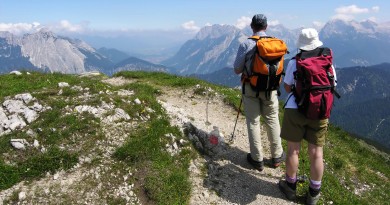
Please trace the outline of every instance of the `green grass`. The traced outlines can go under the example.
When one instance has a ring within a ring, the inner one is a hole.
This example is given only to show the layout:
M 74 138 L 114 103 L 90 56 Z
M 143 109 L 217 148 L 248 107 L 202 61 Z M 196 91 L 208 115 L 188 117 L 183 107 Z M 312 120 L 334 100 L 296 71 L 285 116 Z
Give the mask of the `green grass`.
M 22 178 L 27 179 L 44 176 L 48 172 L 54 174 L 56 170 L 62 169 L 66 170 L 74 166 L 78 161 L 77 155 L 69 153 L 60 149 L 56 147 L 48 148 L 48 151 L 44 153 L 35 155 L 29 158 L 26 161 L 22 162 L 18 165 L 19 171 L 21 174 Z
M 326 199 L 335 201 L 341 203 L 346 203 L 357 202 L 354 204 L 383 204 L 384 201 L 390 202 L 390 184 L 389 180 L 390 174 L 390 162 L 386 158 L 371 151 L 367 145 L 361 143 L 356 138 L 352 138 L 349 134 L 337 127 L 330 126 L 328 140 L 325 148 L 324 157 L 327 163 L 327 167 L 324 178 L 326 187 L 323 192 Z M 370 186 L 369 191 L 363 192 L 360 197 L 352 193 L 356 189 L 360 188 L 365 184 Z M 326 184 L 327 179 L 328 181 L 333 183 Z M 334 193 L 345 193 L 342 195 Z
M 157 112 L 152 116 L 151 119 L 140 126 L 137 131 L 131 134 L 126 144 L 116 150 L 114 155 L 117 159 L 126 162 L 129 166 L 133 166 L 140 170 L 137 176 L 139 184 L 143 184 L 140 189 L 139 194 L 145 194 L 147 198 L 157 204 L 184 204 L 188 203 L 191 186 L 189 179 L 189 175 L 188 168 L 190 160 L 194 157 L 195 151 L 184 150 L 177 156 L 171 157 L 163 148 L 170 140 L 164 135 L 171 133 L 179 139 L 183 137 L 178 128 L 171 126 L 167 117 L 159 104 L 156 100 L 157 90 L 150 86 L 139 82 L 127 86 L 124 88 L 133 90 L 137 93 L 137 97 L 149 107 Z M 135 107 L 136 112 L 142 112 L 139 107 Z
M 176 136 L 180 136 L 180 133 L 178 129 L 169 125 L 169 121 L 166 119 L 156 119 L 151 122 L 129 138 L 128 142 L 117 150 L 114 155 L 117 158 L 126 162 L 131 166 L 134 166 L 141 170 L 142 176 L 138 177 L 143 179 L 144 186 L 141 192 L 145 192 L 148 198 L 158 204 L 186 204 L 188 201 L 191 188 L 188 169 L 189 161 L 193 156 L 193 152 L 184 151 L 177 156 L 173 157 L 161 148 L 169 141 L 165 139 L 164 134 L 171 133 Z
M 123 77 L 131 79 L 135 79 L 139 81 L 146 81 L 154 85 L 167 86 L 185 88 L 199 84 L 203 85 L 207 83 L 198 79 L 186 77 L 172 75 L 167 73 L 159 72 L 146 72 L 138 71 L 130 72 L 122 71 L 124 72 L 119 72 L 114 75 L 114 77 L 122 76 Z
M 194 88 L 194 94 L 201 95 L 205 92 L 208 94 L 205 95 L 213 95 L 217 92 L 223 95 L 223 99 L 225 103 L 234 107 L 238 108 L 241 97 L 241 91 L 223 86 L 220 86 L 213 84 L 194 78 L 173 75 L 165 73 L 155 72 L 145 72 L 139 71 L 131 72 L 123 72 L 119 72 L 114 75 L 116 77 L 120 77 L 118 76 L 124 77 L 130 79 L 135 79 L 140 82 L 146 82 L 154 86 L 165 88 L 165 86 L 170 87 L 178 87 L 183 89 L 184 92 L 187 89 L 199 85 L 199 88 Z M 212 93 L 208 93 L 208 87 L 215 91 Z
M 0 190 L 6 189 L 23 180 L 37 179 L 43 176 L 48 172 L 53 173 L 57 170 L 63 169 L 66 170 L 74 166 L 78 161 L 78 157 L 82 150 L 74 151 L 58 149 L 61 145 L 66 145 L 70 147 L 79 145 L 70 137 L 77 135 L 95 137 L 99 137 L 98 129 L 99 127 L 99 121 L 87 114 L 77 116 L 72 113 L 65 115 L 61 110 L 67 105 L 74 105 L 80 103 L 76 100 L 70 100 L 66 103 L 65 98 L 76 98 L 81 92 L 67 88 L 63 88 L 63 95 L 59 96 L 57 94 L 61 88 L 57 87 L 59 82 L 68 82 L 70 86 L 77 85 L 84 87 L 89 87 L 91 93 L 106 88 L 106 85 L 100 82 L 101 77 L 95 78 L 81 78 L 75 75 L 33 73 L 29 75 L 24 74 L 20 76 L 12 75 L 0 75 L 0 98 L 2 103 L 5 97 L 27 92 L 32 93 L 33 97 L 37 98 L 39 103 L 45 106 L 50 106 L 50 109 L 40 114 L 39 118 L 24 129 L 15 131 L 9 134 L 0 137 L 0 178 Z M 10 139 L 25 139 L 32 145 L 33 139 L 26 134 L 27 129 L 31 129 L 37 133 L 36 139 L 47 149 L 44 153 L 37 149 L 28 148 L 23 151 L 13 149 L 10 144 Z
M 123 160 L 131 166 L 135 166 L 138 169 L 142 170 L 144 185 L 142 192 L 145 192 L 148 198 L 158 204 L 186 204 L 188 201 L 191 188 L 188 169 L 190 159 L 194 157 L 193 152 L 187 151 L 183 151 L 177 156 L 172 157 L 172 156 L 161 148 L 169 141 L 164 135 L 170 133 L 174 134 L 174 136 L 180 137 L 181 135 L 177 127 L 171 127 L 167 119 L 155 119 L 142 128 L 136 133 L 130 137 L 128 142 L 117 150 L 114 156 L 119 159 Z
M 6 189 L 19 182 L 23 180 L 33 179 L 44 176 L 48 171 L 52 174 L 57 170 L 62 169 L 66 170 L 74 166 L 78 162 L 78 158 L 75 154 L 71 154 L 61 150 L 55 147 L 49 148 L 47 152 L 43 153 L 38 153 L 27 158 L 23 161 L 18 162 L 15 166 L 5 164 L 4 162 L 0 161 L 0 190 Z
M 322 181 L 320 204 L 327 203 L 331 201 L 335 204 L 386 204 L 390 199 L 390 185 L 389 181 L 390 173 L 390 164 L 387 158 L 374 152 L 364 143 L 352 137 L 340 128 L 330 125 L 328 134 L 324 148 L 325 171 Z M 307 142 L 304 142 L 299 156 L 299 169 L 298 176 L 305 175 L 310 178 L 310 164 L 307 151 Z M 304 184 L 299 184 L 297 191 L 302 203 L 304 202 L 302 197 L 306 194 L 309 184 L 307 180 Z M 368 191 L 364 191 L 359 195 L 354 194 L 355 190 L 364 186 L 364 184 L 369 185 Z M 284 139 L 283 141 L 284 148 L 287 148 Z
M 3 190 L 11 187 L 15 184 L 21 181 L 22 177 L 20 172 L 19 171 L 18 167 L 5 164 L 4 162 L 0 161 L 0 190 Z
M 31 92 L 44 89 L 43 91 L 48 92 L 52 90 L 57 90 L 59 82 L 67 82 L 70 86 L 77 85 L 81 86 L 86 85 L 90 88 L 91 92 L 95 92 L 98 90 L 102 90 L 106 85 L 96 80 L 104 77 L 102 76 L 96 76 L 92 78 L 85 77 L 81 78 L 76 75 L 70 75 L 57 73 L 49 74 L 44 74 L 37 72 L 32 72 L 31 75 L 28 75 L 23 72 L 25 74 L 19 76 L 15 75 L 5 74 L 7 75 L 0 75 L 0 101 L 3 101 L 5 96 L 15 95 L 20 93 Z M 57 92 L 51 93 L 56 94 Z

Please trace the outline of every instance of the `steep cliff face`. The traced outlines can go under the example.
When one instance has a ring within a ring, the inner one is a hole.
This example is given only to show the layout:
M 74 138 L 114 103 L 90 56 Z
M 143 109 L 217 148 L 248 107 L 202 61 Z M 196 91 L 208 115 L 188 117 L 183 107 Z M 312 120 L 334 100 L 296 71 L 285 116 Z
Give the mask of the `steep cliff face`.
M 40 69 L 48 69 L 53 72 L 74 73 L 80 73 L 85 71 L 84 61 L 86 57 L 74 45 L 70 43 L 67 39 L 59 38 L 53 33 L 46 31 L 42 31 L 32 34 L 28 34 L 23 36 L 21 46 L 23 55 L 29 58 L 31 63 L 35 66 Z
M 161 63 L 175 69 L 170 70 L 174 73 L 187 74 L 198 73 L 196 74 L 209 73 L 218 70 L 231 64 L 232 66 L 239 43 L 246 38 L 242 32 L 236 27 L 228 25 L 215 25 L 211 26 L 208 26 L 201 29 L 194 39 L 187 41 L 181 48 L 175 56 Z
M 0 69 L 0 73 L 5 72 L 9 72 L 16 69 L 19 70 L 22 68 L 32 70 L 38 69 L 30 62 L 28 57 L 23 56 L 22 50 L 20 46 L 11 42 L 4 38 L 0 38 L 0 60 L 1 64 Z
M 54 33 L 46 30 L 42 30 L 36 33 L 29 34 L 19 37 L 3 31 L 0 37 L 0 42 L 2 46 L 0 50 L 1 55 L 0 60 L 3 66 L 0 72 L 6 72 L 13 69 L 18 69 L 39 70 L 47 72 L 74 73 L 80 73 L 93 70 L 104 72 L 111 63 L 107 58 L 96 52 L 96 50 L 87 44 L 85 42 L 55 35 Z

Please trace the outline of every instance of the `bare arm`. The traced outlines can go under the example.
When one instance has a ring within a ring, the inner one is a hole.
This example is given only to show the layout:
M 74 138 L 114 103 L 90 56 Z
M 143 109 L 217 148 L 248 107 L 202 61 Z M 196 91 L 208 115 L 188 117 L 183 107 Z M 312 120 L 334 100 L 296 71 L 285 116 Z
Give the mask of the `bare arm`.
M 285 83 L 284 82 L 284 87 L 286 92 L 289 93 L 292 91 L 292 86 Z
M 237 53 L 236 58 L 233 65 L 235 73 L 238 74 L 242 73 L 244 71 L 245 61 L 247 50 L 247 45 L 243 43 L 239 46 Z

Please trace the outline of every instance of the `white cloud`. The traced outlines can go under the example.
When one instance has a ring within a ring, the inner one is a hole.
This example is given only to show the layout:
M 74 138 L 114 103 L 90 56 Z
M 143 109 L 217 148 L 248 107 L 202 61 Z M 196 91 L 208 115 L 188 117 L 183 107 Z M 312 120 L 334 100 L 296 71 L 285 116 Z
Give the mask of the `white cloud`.
M 339 19 L 347 21 L 353 20 L 358 15 L 373 13 L 375 13 L 379 11 L 380 7 L 378 6 L 374 6 L 371 8 L 361 8 L 356 5 L 348 5 L 350 6 L 345 6 L 334 9 L 336 14 L 331 18 L 335 19 Z
M 210 23 L 206 23 L 205 26 L 212 26 L 212 24 Z
M 68 21 L 66 20 L 62 20 L 60 23 L 60 28 L 61 28 L 68 31 L 73 32 L 82 32 L 84 29 L 82 25 L 72 24 Z
M 341 14 L 337 14 L 333 16 L 332 19 L 340 19 L 346 21 L 350 21 L 354 19 L 354 16 L 352 15 Z
M 0 31 L 7 31 L 17 35 L 20 35 L 26 33 L 35 32 L 39 30 L 39 29 L 43 27 L 38 22 L 35 22 L 31 23 L 7 23 L 9 24 L 4 23 L 0 23 Z
M 314 28 L 317 28 L 315 29 L 320 30 L 325 24 L 323 22 L 317 21 L 313 21 L 312 23 Z
M 240 29 L 242 29 L 249 25 L 250 25 L 251 22 L 251 18 L 249 17 L 243 16 L 238 19 L 237 20 L 235 26 Z
M 67 20 L 61 20 L 63 21 L 53 23 L 46 25 L 42 25 L 42 24 L 38 22 L 28 23 L 0 23 L 0 31 L 8 31 L 12 33 L 17 35 L 21 35 L 27 33 L 33 33 L 38 31 L 43 28 L 46 28 L 56 33 L 82 33 L 88 30 L 88 22 L 85 22 L 81 24 L 73 24 Z
M 375 6 L 370 9 L 374 12 L 378 12 L 380 9 L 380 7 L 379 6 Z
M 48 25 L 46 27 L 50 30 L 56 33 L 83 33 L 91 29 L 87 28 L 89 27 L 89 22 L 83 22 L 79 24 L 74 24 L 67 20 L 61 20 L 60 22 L 56 22 Z
M 375 22 L 377 22 L 377 18 L 375 17 L 369 17 L 368 20 Z
M 268 21 L 268 25 L 275 26 L 275 25 L 279 25 L 281 23 L 277 20 L 271 20 L 273 21 Z
M 188 30 L 194 32 L 198 32 L 200 29 L 200 27 L 196 26 L 195 21 L 191 20 L 191 21 L 186 22 L 182 24 L 182 28 L 186 30 Z
M 369 9 L 367 8 L 359 8 L 358 6 L 354 5 L 349 5 L 351 6 L 347 6 L 336 8 L 335 10 L 337 14 L 346 14 L 348 15 L 355 14 L 368 13 L 369 11 Z
M 236 22 L 235 26 L 240 29 L 242 29 L 250 25 L 250 24 L 252 20 L 252 18 L 251 17 L 244 16 L 240 17 L 240 18 L 236 20 Z M 273 21 L 268 21 L 267 24 L 273 26 L 278 25 L 281 23 L 277 20 L 271 20 Z

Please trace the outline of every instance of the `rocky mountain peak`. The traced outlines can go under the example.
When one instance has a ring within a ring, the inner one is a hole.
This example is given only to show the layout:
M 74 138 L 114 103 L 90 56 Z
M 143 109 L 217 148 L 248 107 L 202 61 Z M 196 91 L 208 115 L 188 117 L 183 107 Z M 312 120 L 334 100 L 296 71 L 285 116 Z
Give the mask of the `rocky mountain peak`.
M 330 21 L 325 25 L 321 31 L 323 37 L 327 38 L 333 35 L 345 36 L 349 36 L 353 35 L 355 36 L 360 33 L 361 34 L 373 34 L 377 32 L 380 25 L 377 23 L 373 21 L 369 20 L 362 21 L 360 22 L 352 20 L 353 21 L 347 21 L 339 19 L 335 19 Z
M 239 29 L 231 25 L 225 25 L 215 24 L 211 26 L 206 26 L 201 29 L 197 34 L 195 38 L 197 40 L 203 40 L 206 38 L 215 39 L 230 33 L 234 34 L 240 31 L 239 30 Z
M 57 35 L 53 32 L 48 29 L 44 28 L 43 28 L 38 31 L 39 32 L 31 33 L 24 34 L 23 39 L 40 39 L 44 40 L 55 39 L 57 38 Z
M 2 38 L 6 40 L 6 42 L 13 45 L 17 44 L 17 43 L 20 39 L 20 38 L 11 33 L 7 31 L 0 31 L 0 38 Z
M 341 35 L 345 36 L 352 35 L 352 33 L 355 33 L 355 28 L 351 25 L 349 24 L 345 21 L 338 19 L 334 19 L 325 24 L 325 25 L 322 30 L 321 29 L 320 36 L 323 38 L 328 38 L 335 35 L 339 36 Z
M 11 33 L 7 31 L 0 31 L 0 38 L 12 38 L 14 35 Z

